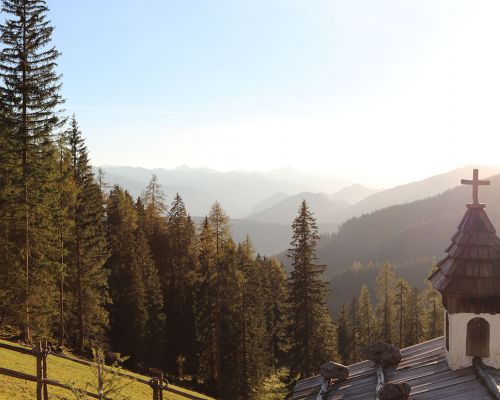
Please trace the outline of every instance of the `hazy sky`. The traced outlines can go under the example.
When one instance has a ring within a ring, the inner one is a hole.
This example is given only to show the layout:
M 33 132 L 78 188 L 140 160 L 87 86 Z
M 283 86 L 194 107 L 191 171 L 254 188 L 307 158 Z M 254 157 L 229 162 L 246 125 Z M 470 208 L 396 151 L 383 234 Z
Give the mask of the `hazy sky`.
M 419 178 L 467 164 L 500 164 L 500 2 L 496 0 L 335 1 L 329 0 L 196 0 L 88 0 L 82 1 L 48 0 L 52 21 L 56 25 L 55 44 L 63 53 L 60 63 L 68 112 L 75 112 L 86 135 L 93 163 L 171 168 L 183 164 L 227 170 L 234 169 L 263 170 L 289 166 L 306 171 L 326 171 L 340 177 L 377 186 L 386 186 Z

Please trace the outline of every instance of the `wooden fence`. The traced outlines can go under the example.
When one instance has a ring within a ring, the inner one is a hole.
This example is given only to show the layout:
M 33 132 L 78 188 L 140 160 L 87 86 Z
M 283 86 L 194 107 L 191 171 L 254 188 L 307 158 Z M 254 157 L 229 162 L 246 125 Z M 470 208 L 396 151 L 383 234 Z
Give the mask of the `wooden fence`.
M 47 363 L 47 358 L 49 354 L 77 363 L 91 367 L 97 367 L 98 381 L 97 393 L 93 393 L 79 389 L 77 390 L 89 397 L 101 400 L 113 400 L 104 396 L 102 389 L 102 368 L 110 370 L 109 367 L 103 366 L 99 360 L 95 363 L 79 359 L 62 354 L 50 351 L 47 341 L 37 342 L 33 348 L 21 347 L 0 342 L 0 348 L 36 357 L 36 375 L 32 375 L 0 367 L 0 375 L 3 375 L 19 379 L 36 382 L 36 400 L 48 400 L 48 386 L 53 386 L 63 388 L 71 391 L 75 389 L 70 386 L 48 378 Z M 163 392 L 170 392 L 192 400 L 205 400 L 205 398 L 199 397 L 176 389 L 169 386 L 162 374 L 149 380 L 120 371 L 112 371 L 118 375 L 130 379 L 149 386 L 152 390 L 152 400 L 163 400 Z

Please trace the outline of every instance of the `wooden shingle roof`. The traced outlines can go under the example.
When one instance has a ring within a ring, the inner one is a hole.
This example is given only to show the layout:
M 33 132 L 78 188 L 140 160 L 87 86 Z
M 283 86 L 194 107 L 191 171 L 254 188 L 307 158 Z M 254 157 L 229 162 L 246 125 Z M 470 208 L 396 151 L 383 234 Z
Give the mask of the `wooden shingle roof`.
M 452 243 L 446 250 L 447 254 L 437 265 L 437 269 L 429 279 L 435 287 L 442 293 L 456 296 L 479 297 L 495 297 L 500 296 L 500 240 L 484 209 L 477 207 L 468 208 L 455 234 L 452 238 Z
M 447 364 L 443 338 L 442 337 L 401 350 L 402 360 L 397 366 L 385 368 L 386 382 L 406 381 L 411 387 L 411 399 L 416 400 L 435 400 L 439 399 L 458 400 L 472 399 L 477 400 L 493 399 L 493 396 L 477 376 L 474 367 L 469 367 L 461 370 L 451 371 Z M 355 400 L 374 399 L 377 380 L 375 363 L 371 361 L 364 361 L 349 366 L 350 374 L 348 380 L 335 382 L 325 398 L 327 400 Z M 323 381 L 323 377 L 319 376 L 299 381 L 295 387 L 291 400 L 315 400 Z M 493 369 L 489 369 L 498 383 L 500 383 L 500 371 Z

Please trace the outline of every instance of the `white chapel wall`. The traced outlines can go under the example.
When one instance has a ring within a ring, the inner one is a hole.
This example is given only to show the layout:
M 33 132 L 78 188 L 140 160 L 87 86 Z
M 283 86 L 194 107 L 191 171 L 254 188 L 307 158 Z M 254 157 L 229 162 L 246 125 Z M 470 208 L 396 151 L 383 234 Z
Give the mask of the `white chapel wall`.
M 490 357 L 481 359 L 487 365 L 496 368 L 500 368 L 500 314 L 495 315 L 490 314 L 458 313 L 456 314 L 448 314 L 449 330 L 449 349 L 447 354 L 448 364 L 452 370 L 461 369 L 472 365 L 472 357 L 466 355 L 466 347 L 467 325 L 470 320 L 477 317 L 484 318 L 490 325 Z

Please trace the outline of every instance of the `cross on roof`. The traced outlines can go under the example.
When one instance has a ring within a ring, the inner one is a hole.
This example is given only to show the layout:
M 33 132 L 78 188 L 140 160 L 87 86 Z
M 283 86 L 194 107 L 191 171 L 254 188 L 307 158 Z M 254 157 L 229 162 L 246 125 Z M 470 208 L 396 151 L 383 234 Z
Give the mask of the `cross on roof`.
M 480 185 L 490 185 L 490 181 L 488 180 L 479 180 L 478 173 L 478 169 L 474 169 L 473 172 L 473 179 L 471 180 L 462 179 L 461 184 L 472 185 L 473 189 L 473 203 L 471 204 L 467 204 L 467 207 L 472 208 L 484 208 L 486 204 L 483 204 L 479 203 L 478 198 L 478 189 Z

